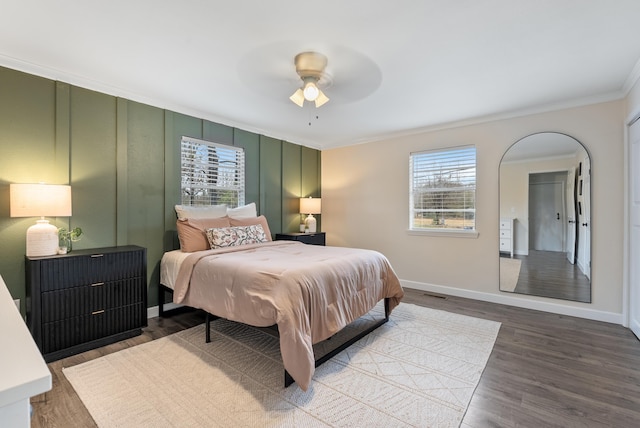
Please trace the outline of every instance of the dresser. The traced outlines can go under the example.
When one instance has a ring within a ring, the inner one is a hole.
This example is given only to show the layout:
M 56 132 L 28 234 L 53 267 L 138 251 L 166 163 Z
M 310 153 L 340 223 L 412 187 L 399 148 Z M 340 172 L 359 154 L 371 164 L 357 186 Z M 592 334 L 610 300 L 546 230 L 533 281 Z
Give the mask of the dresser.
M 302 242 L 306 244 L 317 245 L 325 246 L 325 232 L 316 232 L 314 233 L 282 233 L 276 234 L 275 239 L 278 240 L 293 240 Z
M 514 218 L 500 218 L 500 226 L 499 230 L 500 236 L 499 244 L 500 252 L 510 253 L 511 258 L 513 258 L 514 252 Z
M 27 322 L 34 340 L 47 362 L 52 361 L 140 334 L 147 321 L 147 304 L 146 249 L 138 246 L 121 246 L 84 250 L 75 250 L 69 254 L 46 257 L 27 257 L 25 262 L 27 286 Z

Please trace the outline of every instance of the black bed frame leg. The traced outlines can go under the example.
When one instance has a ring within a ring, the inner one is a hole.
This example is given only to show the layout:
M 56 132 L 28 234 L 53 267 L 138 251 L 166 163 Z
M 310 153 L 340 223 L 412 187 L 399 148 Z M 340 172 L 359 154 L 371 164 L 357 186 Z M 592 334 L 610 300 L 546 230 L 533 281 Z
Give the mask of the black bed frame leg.
M 205 338 L 206 343 L 210 343 L 211 339 L 210 336 L 210 332 L 211 316 L 209 312 L 206 312 L 205 321 L 205 334 L 206 340 Z
M 158 284 L 158 301 L 159 315 L 160 317 L 164 317 L 164 291 L 162 285 Z
M 289 386 L 294 383 L 294 381 L 290 374 L 289 374 L 287 370 L 284 370 L 284 386 L 285 388 Z

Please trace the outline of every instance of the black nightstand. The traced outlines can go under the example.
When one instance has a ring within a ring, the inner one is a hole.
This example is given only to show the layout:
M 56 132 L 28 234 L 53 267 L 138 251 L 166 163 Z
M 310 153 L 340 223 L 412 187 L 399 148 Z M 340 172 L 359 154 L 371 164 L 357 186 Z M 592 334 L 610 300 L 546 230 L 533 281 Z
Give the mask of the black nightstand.
M 317 245 L 325 246 L 325 232 L 316 232 L 314 233 L 280 233 L 276 234 L 275 239 L 278 240 L 293 240 L 302 242 L 306 244 Z

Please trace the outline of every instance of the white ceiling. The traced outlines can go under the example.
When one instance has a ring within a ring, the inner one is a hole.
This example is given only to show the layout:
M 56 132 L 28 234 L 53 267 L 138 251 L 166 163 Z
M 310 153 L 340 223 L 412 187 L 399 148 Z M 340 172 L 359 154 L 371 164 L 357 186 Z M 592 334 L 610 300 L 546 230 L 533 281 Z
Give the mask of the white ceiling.
M 296 1 L 290 0 L 108 0 L 6 0 L 0 11 L 0 65 L 85 87 L 320 149 L 366 142 L 456 124 L 621 98 L 640 74 L 640 0 L 401 0 L 389 1 L 355 0 Z M 332 100 L 318 110 L 308 105 L 301 109 L 287 99 L 300 84 L 292 60 L 297 53 L 311 49 L 327 55 L 333 85 L 323 90 Z

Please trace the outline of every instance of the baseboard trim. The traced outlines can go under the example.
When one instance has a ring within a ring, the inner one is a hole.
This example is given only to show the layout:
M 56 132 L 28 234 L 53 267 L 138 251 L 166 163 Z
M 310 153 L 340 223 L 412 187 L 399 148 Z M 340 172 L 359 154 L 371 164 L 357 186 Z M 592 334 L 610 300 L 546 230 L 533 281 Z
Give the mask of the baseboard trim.
M 528 296 L 516 294 L 504 293 L 499 294 L 487 293 L 439 285 L 403 280 L 401 281 L 402 286 L 407 288 L 447 295 L 466 298 L 529 309 L 576 317 L 605 322 L 623 325 L 623 317 L 621 313 L 615 313 L 602 311 L 581 307 L 566 305 L 560 303 L 535 300 Z
M 639 322 L 636 320 L 630 319 L 630 323 L 629 327 L 631 331 L 635 334 L 638 339 L 640 339 L 640 322 Z
M 155 306 L 147 308 L 147 318 L 153 318 L 159 316 L 159 306 Z M 173 303 L 165 303 L 164 306 L 164 310 L 166 311 L 182 307 L 184 305 L 181 305 Z

